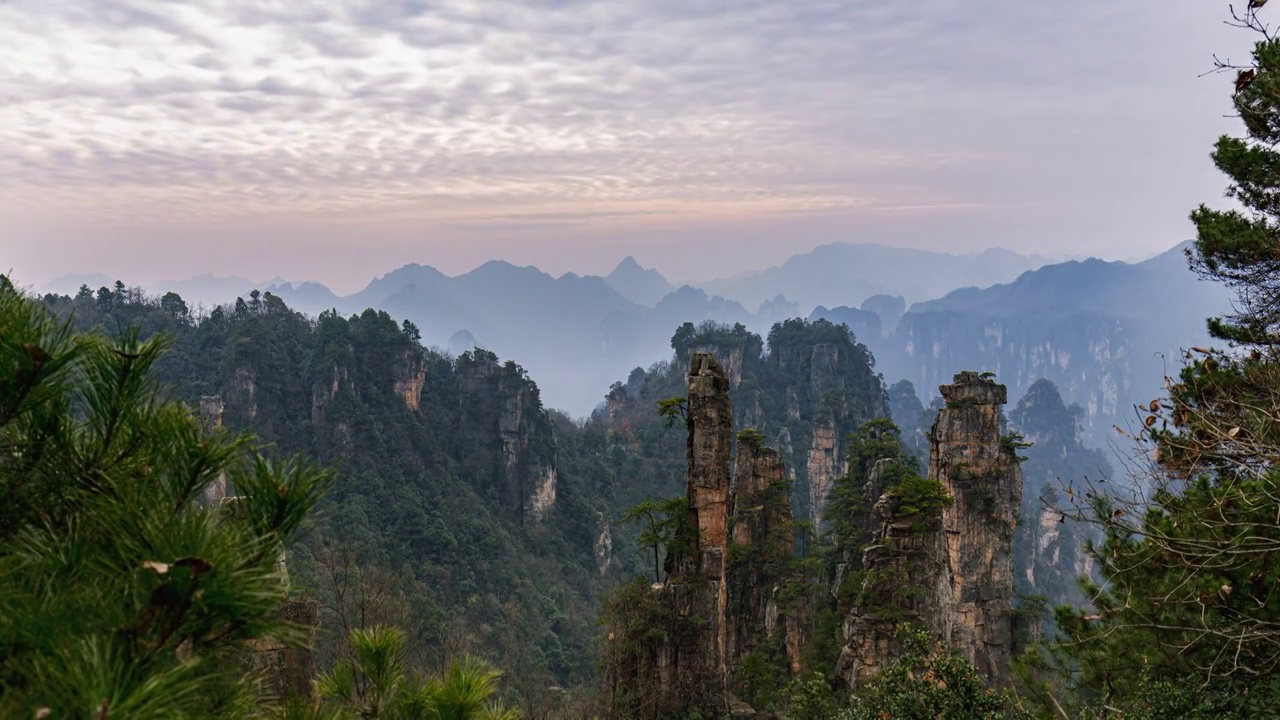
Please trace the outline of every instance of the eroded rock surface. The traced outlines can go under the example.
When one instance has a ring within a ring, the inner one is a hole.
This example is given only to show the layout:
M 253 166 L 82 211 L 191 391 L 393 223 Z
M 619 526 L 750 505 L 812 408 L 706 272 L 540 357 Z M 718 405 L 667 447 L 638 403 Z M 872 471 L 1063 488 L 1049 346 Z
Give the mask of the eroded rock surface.
M 937 640 L 958 650 L 996 685 L 1008 682 L 1013 640 L 1013 567 L 1012 540 L 1022 493 L 1022 477 L 1015 447 L 1001 437 L 1001 408 L 1007 400 L 1005 387 L 977 373 L 963 372 L 939 389 L 946 401 L 931 430 L 928 478 L 939 482 L 951 499 L 951 506 L 929 515 L 905 515 L 893 494 L 882 495 L 874 510 L 881 523 L 879 541 L 864 551 L 861 592 L 843 628 L 846 643 L 837 672 L 851 686 L 867 678 L 897 656 L 891 630 L 900 622 L 911 622 L 928 630 Z

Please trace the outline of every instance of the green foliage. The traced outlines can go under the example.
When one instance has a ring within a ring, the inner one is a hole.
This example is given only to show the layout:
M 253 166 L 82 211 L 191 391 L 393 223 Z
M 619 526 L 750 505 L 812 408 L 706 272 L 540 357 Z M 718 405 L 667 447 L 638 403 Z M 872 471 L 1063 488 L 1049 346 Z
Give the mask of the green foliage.
M 915 516 L 934 517 L 945 509 L 951 507 L 953 501 L 940 482 L 915 474 L 905 474 L 897 484 L 889 488 L 886 492 L 895 500 L 892 506 L 894 518 L 903 518 Z
M 836 610 L 829 608 L 820 608 L 817 612 L 811 637 L 804 647 L 802 657 L 802 666 L 809 671 L 828 677 L 833 675 L 843 648 L 842 627 L 843 617 Z
M 658 416 L 664 418 L 667 428 L 673 427 L 677 421 L 687 425 L 688 417 L 687 398 L 680 396 L 665 399 L 658 401 Z
M 1267 38 L 1254 45 L 1253 60 L 1257 76 L 1232 98 L 1248 133 L 1246 137 L 1221 136 L 1211 156 L 1216 166 L 1231 179 L 1226 194 L 1236 200 L 1244 210 L 1214 210 L 1202 205 L 1190 216 L 1198 229 L 1194 249 L 1188 253 L 1194 269 L 1205 277 L 1219 281 L 1236 291 L 1235 314 L 1209 320 L 1209 332 L 1215 337 L 1246 346 L 1276 347 L 1280 338 L 1280 259 L 1275 252 L 1276 237 L 1280 230 L 1280 211 L 1274 199 L 1280 184 L 1280 152 L 1274 147 L 1280 128 L 1275 119 L 1275 110 L 1280 107 L 1280 40 Z
M 708 320 L 695 327 L 692 322 L 686 322 L 678 328 L 671 341 L 671 348 L 675 350 L 677 359 L 681 361 L 687 361 L 695 347 L 710 347 L 725 350 L 740 349 L 747 355 L 759 355 L 762 349 L 760 338 L 739 322 L 731 326 Z
M 316 682 L 318 694 L 328 702 L 311 710 L 314 717 L 328 712 L 340 717 L 347 716 L 383 720 L 516 720 L 523 716 L 517 710 L 503 706 L 493 700 L 501 673 L 483 661 L 469 656 L 451 663 L 442 677 L 422 680 L 411 677 L 406 671 L 404 653 L 405 634 L 399 628 L 377 626 L 352 631 L 349 640 L 355 660 L 339 662 L 332 672 L 321 676 Z
M 789 684 L 785 691 L 786 705 L 786 717 L 790 720 L 830 720 L 843 715 L 841 699 L 832 689 L 825 676 L 815 672 L 808 675 L 796 678 Z
M 650 471 L 611 464 L 605 432 L 543 409 L 536 385 L 519 366 L 482 350 L 453 359 L 423 348 L 403 322 L 373 310 L 345 317 L 331 310 L 311 319 L 293 311 L 271 293 L 182 319 L 162 307 L 163 301 L 134 290 L 107 289 L 74 297 L 45 296 L 41 304 L 76 328 L 118 335 L 135 325 L 143 339 L 167 332 L 173 348 L 153 366 L 160 396 L 196 406 L 202 396 L 220 396 L 224 404 L 223 426 L 259 436 L 265 456 L 274 459 L 300 452 L 334 469 L 335 481 L 301 536 L 287 545 L 293 587 L 314 593 L 322 608 L 316 662 L 325 670 L 341 657 L 348 629 L 370 625 L 360 615 L 403 627 L 410 636 L 409 669 L 444 668 L 452 658 L 480 651 L 507 671 L 502 684 L 531 713 L 545 713 L 555 699 L 548 686 L 573 687 L 593 679 L 597 642 L 594 611 L 614 576 L 599 574 L 593 549 L 603 520 L 648 497 L 667 495 L 666 465 Z M 531 514 L 530 495 L 547 477 L 555 469 L 555 503 L 540 521 Z M 348 548 L 361 567 L 336 584 L 326 564 L 334 547 Z M 631 572 L 647 560 L 621 532 L 610 564 Z M 4 515 L 22 502 L 43 503 L 36 489 L 24 487 L 19 503 L 0 508 L 0 532 L 14 525 Z M 346 626 L 339 616 L 338 588 L 346 587 Z M 672 446 L 682 445 L 674 433 L 664 433 Z
M 897 640 L 903 645 L 904 653 L 857 692 L 847 709 L 834 716 L 841 720 L 880 720 L 887 717 L 896 720 L 1012 720 L 1030 717 L 1017 708 L 1012 696 L 988 688 L 985 680 L 969 662 L 947 650 L 934 648 L 928 633 L 905 626 L 899 629 Z
M 653 556 L 655 583 L 662 582 L 660 558 L 661 551 L 665 550 L 668 560 L 665 564 L 670 568 L 673 564 L 673 560 L 689 542 L 688 519 L 688 503 L 686 497 L 680 496 L 660 501 L 646 501 L 627 510 L 620 520 L 624 523 L 639 523 L 643 527 L 636 540 L 639 545 L 650 550 Z
M 915 456 L 904 451 L 897 426 L 891 420 L 880 418 L 865 423 L 849 438 L 847 454 L 848 468 L 845 475 L 836 479 L 829 499 L 828 512 L 831 524 L 831 541 L 837 549 L 859 548 L 872 539 L 871 534 L 878 523 L 871 516 L 871 507 L 884 492 L 894 489 L 899 495 L 898 506 L 925 513 L 944 500 L 939 495 L 940 486 L 936 489 L 920 475 L 919 462 Z
M 186 406 L 163 398 L 153 373 L 171 341 L 167 338 L 140 339 L 137 328 L 127 328 L 117 340 L 73 331 L 71 324 L 9 289 L 0 292 L 0 446 L 0 715 L 30 718 L 46 707 L 50 717 L 248 717 L 261 711 L 259 686 L 239 665 L 248 641 L 271 637 L 297 642 L 301 636 L 279 615 L 288 591 L 276 567 L 282 546 L 293 538 L 318 498 L 326 475 L 294 460 L 267 460 L 248 437 L 229 433 L 207 434 Z M 205 507 L 199 498 L 221 476 L 228 478 L 239 498 L 231 505 Z M 123 286 L 105 296 L 113 308 Z
M 747 428 L 737 432 L 737 437 L 739 445 L 739 452 L 745 450 L 749 451 L 758 450 L 764 446 L 765 436 L 760 432 L 753 428 Z
M 1078 668 L 1084 700 L 1098 704 L 1147 703 L 1147 717 L 1175 711 L 1182 716 L 1275 717 L 1280 708 L 1280 635 L 1275 622 L 1280 613 L 1275 560 L 1280 527 L 1276 512 L 1280 480 L 1280 418 L 1274 408 L 1280 388 L 1280 261 L 1276 251 L 1280 228 L 1280 153 L 1274 147 L 1280 136 L 1275 110 L 1280 107 L 1280 44 L 1260 25 L 1251 2 L 1241 23 L 1265 34 L 1254 48 L 1252 68 L 1238 75 L 1234 102 L 1246 129 L 1246 137 L 1220 137 L 1211 157 L 1230 180 L 1227 195 L 1239 202 L 1239 209 L 1220 211 L 1202 205 L 1191 214 L 1198 236 L 1188 255 L 1193 270 L 1234 290 L 1233 313 L 1207 322 L 1210 335 L 1237 347 L 1231 352 L 1194 348 L 1178 379 L 1167 379 L 1168 396 L 1141 408 L 1146 418 L 1137 440 L 1155 461 L 1137 499 L 1117 490 L 1091 488 L 1080 511 L 1103 536 L 1089 551 L 1101 568 L 1102 582 L 1085 579 L 1085 592 L 1094 596 L 1091 610 L 1059 610 L 1065 669 Z
M 1001 437 L 1001 443 L 1002 449 L 1015 457 L 1020 462 L 1025 462 L 1029 457 L 1020 454 L 1020 450 L 1032 447 L 1034 443 L 1026 442 L 1024 437 L 1021 433 L 1014 431 L 1006 434 Z
M 606 634 L 599 666 L 606 693 L 607 717 L 640 717 L 640 708 L 646 708 L 651 701 L 653 678 L 645 672 L 652 669 L 652 660 L 663 646 L 689 641 L 706 622 L 696 617 L 679 615 L 669 601 L 670 596 L 654 588 L 643 578 L 617 588 L 603 603 L 599 621 Z
M 782 649 L 773 644 L 757 649 L 743 657 L 735 677 L 735 690 L 738 697 L 758 711 L 769 711 L 777 708 L 783 699 L 783 694 L 791 680 L 788 660 Z

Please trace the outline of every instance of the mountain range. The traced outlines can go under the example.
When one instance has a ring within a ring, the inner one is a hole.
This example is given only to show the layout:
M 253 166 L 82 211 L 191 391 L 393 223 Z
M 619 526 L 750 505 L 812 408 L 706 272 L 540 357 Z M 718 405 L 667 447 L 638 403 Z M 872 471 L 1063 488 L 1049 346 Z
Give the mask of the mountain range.
M 804 307 L 857 304 L 876 294 L 902 295 L 909 303 L 940 297 L 950 290 L 971 286 L 982 287 L 1012 280 L 1023 272 L 1048 264 L 1050 260 L 1037 256 L 1026 256 L 999 248 L 968 254 L 951 254 L 919 249 L 892 247 L 882 245 L 837 243 L 819 246 L 810 252 L 794 255 L 781 265 L 757 272 L 703 284 L 707 292 L 736 300 L 752 308 L 780 294 Z
M 348 316 L 373 306 L 417 325 L 424 343 L 458 354 L 476 345 L 520 362 L 538 381 L 546 403 L 580 417 L 598 406 L 611 382 L 670 357 L 672 333 L 684 322 L 738 324 L 765 336 L 773 324 L 792 317 L 822 318 L 847 325 L 877 358 L 877 368 L 889 382 L 909 380 L 925 402 L 959 369 L 993 370 L 1008 385 L 1013 401 L 1041 376 L 1055 381 L 1067 401 L 1086 407 L 1085 430 L 1095 436 L 1123 417 L 1130 404 L 1160 390 L 1165 372 L 1176 370 L 1177 349 L 1205 342 L 1204 317 L 1227 309 L 1225 291 L 1196 279 L 1186 268 L 1181 246 L 1140 263 L 1106 262 L 1095 259 L 1055 263 L 998 249 L 964 256 L 867 244 L 826 245 L 759 272 L 693 286 L 677 286 L 629 256 L 605 277 L 552 274 L 495 260 L 455 277 L 427 265 L 409 264 L 376 278 L 358 292 L 342 297 L 320 283 L 252 282 L 246 278 L 202 276 L 149 288 L 152 292 L 177 291 L 192 305 L 229 302 L 258 286 L 311 316 L 331 309 Z M 81 284 L 113 284 L 95 276 L 65 276 L 43 290 L 72 293 Z
M 1201 280 L 1186 267 L 1186 243 L 1140 263 L 1110 262 L 1094 259 L 1053 264 L 1024 273 L 1010 283 L 956 290 L 940 298 L 915 304 L 881 334 L 866 332 L 860 336 L 872 350 L 887 381 L 909 380 L 929 401 L 958 368 L 990 370 L 1009 388 L 1010 398 L 1019 398 L 1041 377 L 1054 382 L 1068 403 L 1079 403 L 1085 411 L 1083 427 L 1091 445 L 1104 444 L 1113 425 L 1127 426 L 1134 418 L 1133 403 L 1147 403 L 1163 392 L 1165 374 L 1176 375 L 1184 348 L 1210 344 L 1204 318 L 1230 310 L 1229 293 L 1223 286 Z M 818 309 L 814 316 L 849 323 L 868 314 L 852 316 L 848 308 Z

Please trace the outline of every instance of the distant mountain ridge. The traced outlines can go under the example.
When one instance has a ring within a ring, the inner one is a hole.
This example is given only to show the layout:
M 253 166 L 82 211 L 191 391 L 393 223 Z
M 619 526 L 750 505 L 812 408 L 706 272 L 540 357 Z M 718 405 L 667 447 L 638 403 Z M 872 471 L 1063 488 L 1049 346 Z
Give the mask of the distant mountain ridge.
M 1202 281 L 1186 267 L 1185 243 L 1141 263 L 1108 262 L 1095 259 L 1054 264 L 1024 273 L 1011 282 L 984 288 L 965 288 L 933 300 L 913 304 L 884 338 L 867 340 L 887 381 L 909 380 L 928 400 L 958 367 L 991 370 L 1009 388 L 1010 399 L 1019 398 L 1041 377 L 1054 382 L 1068 403 L 1078 403 L 1084 410 L 1084 429 L 1091 445 L 1103 444 L 1113 424 L 1126 425 L 1133 419 L 1133 403 L 1147 403 L 1162 392 L 1164 374 L 1177 374 L 1182 348 L 1209 344 L 1204 318 L 1229 310 L 1229 293 L 1222 285 Z
M 517 358 L 539 381 L 547 403 L 582 418 L 598 406 L 611 382 L 669 358 L 671 334 L 684 323 L 712 320 L 766 335 L 774 323 L 798 316 L 847 324 L 875 354 L 878 369 L 890 383 L 909 379 L 925 401 L 959 369 L 993 370 L 1008 385 L 1012 403 L 1040 376 L 1053 380 L 1067 400 L 1086 409 L 1084 425 L 1096 445 L 1099 433 L 1121 418 L 1131 400 L 1159 391 L 1164 371 L 1175 371 L 1178 348 L 1205 343 L 1204 317 L 1226 310 L 1226 292 L 1188 272 L 1181 246 L 1138 264 L 1091 259 L 1044 265 L 1014 273 L 1018 265 L 1039 262 L 1004 250 L 960 256 L 914 250 L 845 245 L 824 247 L 752 277 L 813 278 L 810 297 L 833 293 L 848 268 L 835 261 L 855 256 L 883 263 L 894 257 L 907 264 L 882 273 L 874 288 L 851 274 L 838 302 L 809 304 L 786 293 L 804 289 L 768 288 L 756 304 L 690 285 L 674 287 L 661 274 L 627 257 L 606 277 L 565 274 L 556 278 L 534 267 L 494 261 L 454 277 L 428 265 L 408 264 L 374 279 L 359 291 L 342 297 L 316 282 L 257 284 L 312 317 L 331 308 L 346 316 L 374 307 L 417 325 L 424 343 L 460 354 L 470 342 L 507 358 Z M 189 305 L 227 303 L 256 287 L 246 279 L 205 276 L 164 286 L 182 293 Z M 1010 276 L 984 287 L 949 287 L 965 277 Z M 94 276 L 67 277 L 67 295 Z M 985 257 L 994 267 L 965 270 Z M 906 277 L 903 287 L 883 287 L 896 277 Z M 862 277 L 881 267 L 872 262 L 859 271 Z M 909 299 L 931 287 L 934 297 Z M 214 292 L 226 293 L 216 301 L 200 300 Z
M 628 256 L 618 264 L 612 272 L 603 279 L 620 294 L 636 304 L 652 307 L 676 289 L 661 273 L 654 269 L 645 269 L 632 256 Z
M 700 284 L 707 292 L 736 300 L 749 308 L 758 308 L 761 303 L 780 294 L 804 307 L 856 305 L 876 294 L 902 295 L 910 303 L 939 297 L 954 289 L 972 286 L 983 287 L 1014 279 L 1023 272 L 1043 266 L 1051 261 L 1040 256 L 1026 256 L 996 247 L 979 253 L 954 254 L 911 248 L 900 248 L 871 243 L 836 243 L 818 246 L 808 253 L 794 255 L 781 265 L 757 272 Z

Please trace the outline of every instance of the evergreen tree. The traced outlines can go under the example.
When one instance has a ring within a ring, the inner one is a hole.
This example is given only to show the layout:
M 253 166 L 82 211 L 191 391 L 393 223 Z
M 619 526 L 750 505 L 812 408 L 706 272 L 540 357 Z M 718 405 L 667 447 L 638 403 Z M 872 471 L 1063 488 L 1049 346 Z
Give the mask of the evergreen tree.
M 863 545 L 872 540 L 871 533 L 877 526 L 870 509 L 884 491 L 906 485 L 915 486 L 924 481 L 918 458 L 904 451 L 898 427 L 890 419 L 874 419 L 863 425 L 849 438 L 847 472 L 836 480 L 830 496 L 831 540 L 839 551 L 860 552 Z
M 1235 313 L 1208 321 L 1211 335 L 1230 344 L 1228 350 L 1193 349 L 1179 378 L 1168 380 L 1168 396 L 1142 408 L 1146 417 L 1139 438 L 1151 454 L 1150 482 L 1133 495 L 1097 486 L 1075 487 L 1073 498 L 1090 506 L 1090 517 L 1105 534 L 1093 553 L 1106 585 L 1086 584 L 1094 609 L 1059 613 L 1070 657 L 1082 665 L 1085 688 L 1106 700 L 1141 695 L 1149 682 L 1206 689 L 1199 709 L 1182 717 L 1271 717 L 1280 709 L 1280 580 L 1276 579 L 1280 545 L 1280 368 L 1280 153 L 1274 149 L 1280 133 L 1280 41 L 1267 36 L 1254 47 L 1253 67 L 1239 69 L 1234 102 L 1246 129 L 1246 137 L 1221 137 L 1212 160 L 1231 180 L 1227 195 L 1239 201 L 1242 209 L 1214 210 L 1201 205 L 1192 215 L 1198 237 L 1188 253 L 1193 270 L 1235 290 Z M 1237 22 L 1262 31 L 1256 12 L 1261 3 L 1250 3 Z
M 0 291 L 0 717 L 108 718 L 252 717 L 259 712 L 261 688 L 241 663 L 251 640 L 296 636 L 279 612 L 288 592 L 277 567 L 281 546 L 291 538 L 316 501 L 325 475 L 295 461 L 268 462 L 247 438 L 206 432 L 188 407 L 161 398 L 149 375 L 169 343 L 163 337 L 141 342 L 135 329 L 112 341 L 96 334 L 81 334 L 11 288 Z M 234 503 L 204 508 L 200 501 L 206 486 L 227 477 L 239 496 Z
M 320 678 L 317 683 L 321 695 L 331 701 L 328 709 L 317 705 L 304 714 L 295 710 L 295 717 L 325 718 L 327 709 L 338 717 L 354 717 L 378 720 L 519 720 L 520 713 L 493 700 L 501 674 L 483 661 L 469 657 L 452 663 L 442 677 L 423 680 L 412 677 L 405 667 L 404 648 L 405 635 L 399 628 L 379 626 L 352 631 L 349 640 L 356 660 L 339 662 L 333 672 Z

